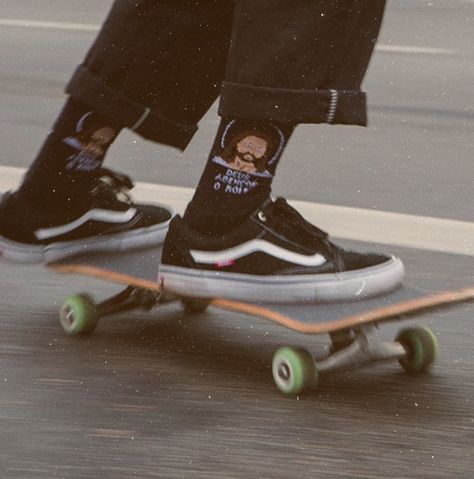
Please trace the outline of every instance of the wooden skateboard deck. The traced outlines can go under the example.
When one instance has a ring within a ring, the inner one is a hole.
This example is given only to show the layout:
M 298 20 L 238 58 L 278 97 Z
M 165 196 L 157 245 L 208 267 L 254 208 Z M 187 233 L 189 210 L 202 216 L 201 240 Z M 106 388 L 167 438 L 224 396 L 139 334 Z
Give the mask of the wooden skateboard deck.
M 208 300 L 189 298 L 180 298 L 164 290 L 158 280 L 161 247 L 120 254 L 98 254 L 76 257 L 49 264 L 49 268 L 56 272 L 83 275 L 128 286 L 124 292 L 98 305 L 94 305 L 88 298 L 82 298 L 79 302 L 70 300 L 62 308 L 62 325 L 69 334 L 92 332 L 99 316 L 141 307 L 149 308 L 153 305 L 180 299 L 193 311 L 203 311 L 209 306 L 269 320 L 295 331 L 307 334 L 329 333 L 332 340 L 332 352 L 325 360 L 315 363 L 309 352 L 298 349 L 282 348 L 274 355 L 273 373 L 276 384 L 283 393 L 296 394 L 314 383 L 319 373 L 376 360 L 397 358 L 408 372 L 417 373 L 425 371 L 435 359 L 437 346 L 435 336 L 426 328 L 416 328 L 402 332 L 394 343 L 370 343 L 364 332 L 376 323 L 403 319 L 429 311 L 468 302 L 474 301 L 474 286 L 452 291 L 429 292 L 405 286 L 389 294 L 379 297 L 339 303 L 318 303 L 312 302 L 295 304 L 245 303 L 219 298 Z M 95 316 L 94 320 L 81 326 L 76 332 L 77 318 L 82 315 Z
M 312 302 L 297 304 L 257 303 L 246 303 L 216 298 L 209 303 L 212 306 L 271 320 L 296 331 L 309 334 L 322 334 L 372 323 L 393 320 L 403 316 L 410 316 L 451 304 L 474 300 L 474 286 L 454 291 L 429 292 L 409 287 L 403 287 L 389 294 L 379 297 L 355 301 L 334 303 L 318 303 Z M 96 254 L 72 258 L 49 264 L 49 268 L 57 272 L 89 276 L 106 281 L 147 289 L 160 293 L 164 291 L 158 281 L 158 272 L 161 255 L 161 247 L 156 248 L 122 254 Z

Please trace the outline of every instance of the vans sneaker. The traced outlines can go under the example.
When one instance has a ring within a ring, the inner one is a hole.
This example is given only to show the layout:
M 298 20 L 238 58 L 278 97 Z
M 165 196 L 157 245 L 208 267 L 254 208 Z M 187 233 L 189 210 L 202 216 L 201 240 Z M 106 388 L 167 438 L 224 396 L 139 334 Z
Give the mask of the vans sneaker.
M 129 178 L 106 169 L 102 169 L 93 187 L 84 197 L 85 207 L 80 211 L 65 213 L 58 204 L 58 211 L 46 211 L 34 204 L 30 204 L 17 193 L 5 193 L 0 204 L 0 259 L 17 262 L 34 263 L 49 262 L 83 253 L 127 250 L 154 246 L 163 243 L 173 212 L 165 206 L 133 204 L 128 194 L 133 185 Z
M 162 283 L 169 291 L 188 296 L 209 298 L 220 297 L 243 301 L 268 302 L 343 301 L 374 296 L 394 290 L 402 281 L 405 267 L 399 258 L 378 254 L 363 254 L 339 248 L 330 241 L 327 234 L 307 221 L 283 199 L 269 200 L 234 231 L 219 237 L 208 237 L 190 229 L 179 215 L 172 220 L 164 245 L 160 275 Z

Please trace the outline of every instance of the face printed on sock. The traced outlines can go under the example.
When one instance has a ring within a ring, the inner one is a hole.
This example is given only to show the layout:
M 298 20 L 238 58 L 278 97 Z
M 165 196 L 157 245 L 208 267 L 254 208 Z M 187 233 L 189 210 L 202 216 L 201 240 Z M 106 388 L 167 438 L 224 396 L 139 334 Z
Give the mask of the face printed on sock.
M 224 158 L 232 169 L 249 173 L 263 173 L 266 169 L 266 153 L 268 149 L 268 144 L 266 140 L 255 135 L 248 135 L 243 138 L 236 144 L 233 158 Z
M 77 134 L 74 136 L 67 137 L 62 141 L 77 151 L 67 159 L 67 169 L 72 170 L 92 171 L 100 167 L 103 158 L 109 146 L 115 138 L 117 131 L 111 126 L 103 125 L 103 121 L 96 118 L 92 112 L 83 116 L 78 123 L 76 127 Z
M 106 126 L 92 132 L 92 134 L 87 134 L 79 136 L 78 138 L 81 143 L 83 147 L 81 152 L 86 152 L 91 155 L 100 156 L 104 154 L 106 147 L 110 144 L 113 139 L 115 135 L 115 130 L 110 127 Z
M 228 166 L 235 170 L 261 176 L 272 176 L 267 168 L 269 159 L 271 158 L 271 153 L 275 151 L 275 140 L 265 132 L 250 130 L 239 132 L 230 139 L 228 143 L 221 153 L 220 158 L 226 162 Z
M 213 191 L 218 191 L 234 195 L 246 195 L 254 191 L 262 184 L 266 184 L 272 180 L 278 160 L 284 148 L 286 141 L 284 134 L 279 128 L 271 124 L 257 124 L 240 120 L 232 120 L 223 126 L 221 135 L 212 152 L 211 161 L 215 168 L 213 176 Z

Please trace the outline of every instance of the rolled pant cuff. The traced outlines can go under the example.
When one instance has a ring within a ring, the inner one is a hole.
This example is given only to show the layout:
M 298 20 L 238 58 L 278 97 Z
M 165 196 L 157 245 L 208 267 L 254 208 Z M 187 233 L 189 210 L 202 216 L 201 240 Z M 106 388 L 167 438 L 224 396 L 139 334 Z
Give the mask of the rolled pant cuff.
M 303 123 L 323 123 L 367 126 L 367 118 L 366 96 L 364 92 L 345 90 L 305 90 L 262 87 L 228 82 L 223 82 L 219 107 L 219 115 L 223 117 L 260 120 L 294 124 Z
M 114 123 L 132 130 L 141 136 L 149 140 L 184 150 L 187 146 L 198 129 L 197 125 L 179 123 L 164 116 L 152 108 L 134 101 L 119 91 L 105 84 L 100 78 L 93 75 L 84 66 L 79 66 L 74 73 L 66 88 L 66 93 L 70 94 L 74 99 L 88 106 L 104 116 L 110 118 Z

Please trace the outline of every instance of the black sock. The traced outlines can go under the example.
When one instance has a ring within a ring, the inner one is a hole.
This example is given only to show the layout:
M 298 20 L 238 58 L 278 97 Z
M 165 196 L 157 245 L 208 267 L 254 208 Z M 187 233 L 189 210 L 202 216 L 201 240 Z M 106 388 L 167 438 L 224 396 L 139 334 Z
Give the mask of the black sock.
M 120 128 L 82 104 L 69 99 L 65 105 L 55 124 L 26 175 L 17 193 L 33 204 L 37 204 L 47 209 L 60 206 L 66 210 L 86 206 L 87 194 L 91 187 L 98 171 L 102 164 L 106 151 L 119 132 Z
M 184 217 L 185 221 L 193 228 L 207 234 L 220 234 L 236 227 L 270 197 L 272 180 L 279 160 L 295 126 L 273 123 L 223 119 L 220 124 L 209 158 L 193 198 L 187 208 Z

